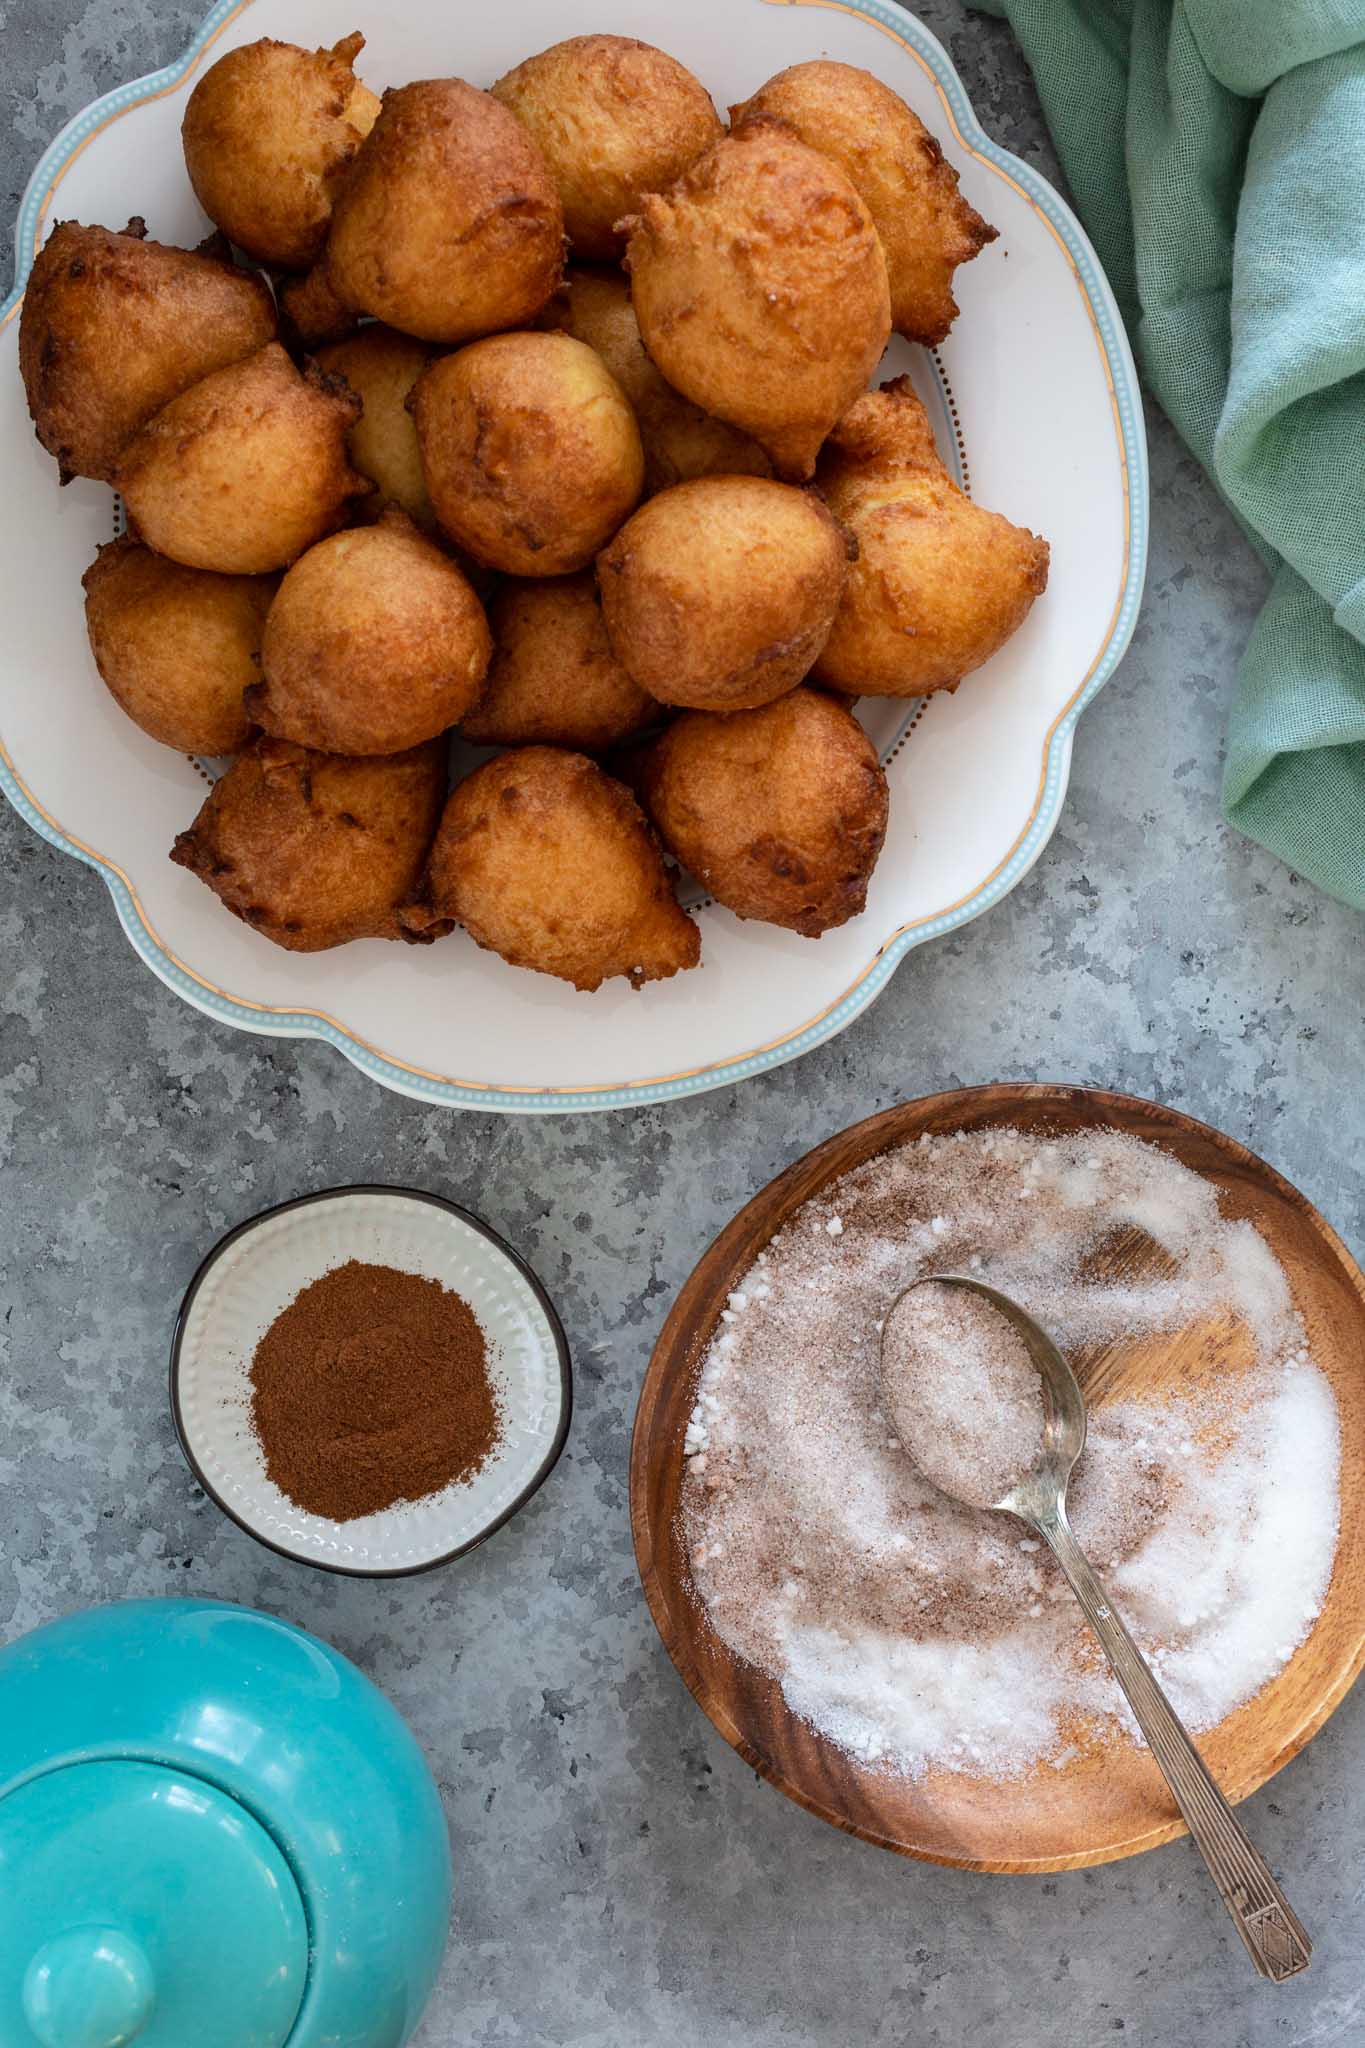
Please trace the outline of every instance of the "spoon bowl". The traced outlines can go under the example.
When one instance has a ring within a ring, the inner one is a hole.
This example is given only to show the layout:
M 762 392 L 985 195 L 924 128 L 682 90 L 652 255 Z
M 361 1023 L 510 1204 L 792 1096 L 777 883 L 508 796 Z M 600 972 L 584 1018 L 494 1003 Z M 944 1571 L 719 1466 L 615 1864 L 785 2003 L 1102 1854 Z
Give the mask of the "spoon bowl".
M 1084 1396 L 1070 1364 L 1048 1334 L 1015 1300 L 985 1283 L 964 1275 L 935 1273 L 911 1283 L 894 1302 L 883 1323 L 882 1371 L 885 1377 L 885 1332 L 891 1328 L 901 1304 L 921 1287 L 941 1286 L 968 1291 L 986 1300 L 1021 1339 L 1040 1376 L 1044 1402 L 1044 1426 L 1037 1458 L 1004 1496 L 986 1505 L 989 1511 L 1010 1512 L 1031 1523 L 1065 1500 L 1070 1475 L 1086 1443 L 1087 1411 Z M 962 1506 L 980 1507 L 979 1503 L 965 1501 L 928 1474 L 921 1472 L 927 1483 Z

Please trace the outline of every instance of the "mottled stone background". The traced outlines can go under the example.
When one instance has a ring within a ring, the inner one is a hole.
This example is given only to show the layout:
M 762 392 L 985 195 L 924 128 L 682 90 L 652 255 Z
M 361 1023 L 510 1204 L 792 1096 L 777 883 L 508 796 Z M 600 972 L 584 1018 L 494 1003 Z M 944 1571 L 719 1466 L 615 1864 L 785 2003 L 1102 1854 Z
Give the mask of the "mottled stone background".
M 1161 418 L 1152 419 L 1153 550 L 1143 618 L 1124 666 L 1082 723 L 1062 826 L 1030 878 L 1005 904 L 956 937 L 913 953 L 873 1009 L 833 1044 L 740 1090 L 631 1114 L 530 1122 L 434 1112 L 379 1091 L 325 1047 L 261 1042 L 206 1022 L 137 964 L 97 877 L 39 841 L 1 805 L 0 1130 L 5 1282 L 0 1348 L 0 1626 L 10 1635 L 83 1603 L 133 1594 L 200 1593 L 256 1603 L 316 1628 L 357 1658 L 408 1714 L 443 1783 L 458 1861 L 456 1929 L 423 2047 L 846 2048 L 849 2043 L 1094 2048 L 1114 2034 L 1158 2048 L 1264 2048 L 1365 2039 L 1363 1692 L 1246 1811 L 1318 1943 L 1312 1974 L 1278 1992 L 1255 1982 L 1187 1843 L 1123 1865 L 1047 1880 L 987 1879 L 898 1862 L 809 1818 L 755 1779 L 694 1709 L 656 1639 L 638 1589 L 627 1530 L 626 1461 L 633 1402 L 652 1339 L 678 1283 L 731 1210 L 810 1142 L 894 1100 L 955 1083 L 1038 1076 L 1108 1084 L 1159 1097 L 1225 1127 L 1299 1182 L 1358 1251 L 1365 1239 L 1365 1120 L 1360 1079 L 1365 960 L 1360 922 L 1222 826 L 1216 802 L 1223 709 L 1263 581 L 1250 549 Z M 226 1523 L 189 1483 L 165 1409 L 165 1358 L 174 1309 L 197 1260 L 223 1227 L 295 1192 L 350 1179 L 413 1181 L 477 1207 L 519 1244 L 559 1299 L 576 1356 L 578 1407 L 569 1451 L 532 1508 L 460 1567 L 393 1587 L 339 1581 L 275 1560 Z M 164 0 L 2 0 L 5 215 L 48 136 L 92 96 L 173 57 L 200 10 Z M 1054 169 L 1030 85 L 1007 32 L 937 0 L 924 13 L 949 46 L 989 131 L 1046 170 Z

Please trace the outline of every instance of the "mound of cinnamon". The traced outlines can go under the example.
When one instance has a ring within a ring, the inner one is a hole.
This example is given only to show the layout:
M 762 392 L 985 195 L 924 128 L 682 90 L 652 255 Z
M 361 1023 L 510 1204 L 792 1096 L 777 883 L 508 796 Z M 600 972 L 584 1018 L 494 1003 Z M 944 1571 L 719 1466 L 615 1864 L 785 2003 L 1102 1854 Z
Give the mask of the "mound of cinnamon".
M 305 1287 L 274 1321 L 256 1349 L 251 1368 L 251 1418 L 270 1478 L 296 1507 L 321 1517 L 345 1522 L 433 1494 L 476 1475 L 499 1444 L 503 1419 L 489 1375 L 485 1336 L 468 1302 L 433 1279 L 351 1259 Z

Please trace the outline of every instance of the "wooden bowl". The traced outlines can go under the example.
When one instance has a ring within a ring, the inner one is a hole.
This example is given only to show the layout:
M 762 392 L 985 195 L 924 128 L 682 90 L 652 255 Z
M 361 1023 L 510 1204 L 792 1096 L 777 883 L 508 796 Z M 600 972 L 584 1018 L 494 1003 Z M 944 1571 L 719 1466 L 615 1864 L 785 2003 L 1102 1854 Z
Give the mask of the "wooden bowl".
M 1159 1105 L 1103 1091 L 1013 1083 L 954 1091 L 889 1109 L 826 1141 L 781 1174 L 738 1214 L 694 1269 L 665 1323 L 644 1381 L 634 1426 L 630 1482 L 632 1523 L 639 1571 L 655 1623 L 682 1678 L 715 1726 L 750 1765 L 805 1808 L 866 1841 L 928 1861 L 994 1872 L 1054 1871 L 1102 1863 L 1157 1846 L 1185 1832 L 1163 1780 L 1146 1751 L 1123 1737 L 1060 1767 L 1045 1763 L 1016 1780 L 934 1771 L 915 1781 L 864 1768 L 789 1712 L 778 1684 L 731 1653 L 709 1628 L 691 1586 L 677 1527 L 685 1433 L 701 1360 L 730 1290 L 799 1205 L 872 1156 L 918 1136 L 1004 1125 L 1051 1134 L 1107 1127 L 1151 1141 L 1218 1186 L 1223 1214 L 1253 1221 L 1284 1267 L 1314 1358 L 1333 1386 L 1341 1423 L 1341 1527 L 1332 1578 L 1320 1618 L 1284 1670 L 1200 1740 L 1201 1753 L 1234 1803 L 1258 1788 L 1300 1750 L 1344 1697 L 1365 1661 L 1365 1280 L 1340 1240 L 1306 1199 L 1263 1161 L 1220 1132 Z M 1220 1371 L 1228 1332 L 1205 1324 L 1124 1349 L 1121 1371 L 1112 1356 L 1074 1357 L 1091 1404 Z

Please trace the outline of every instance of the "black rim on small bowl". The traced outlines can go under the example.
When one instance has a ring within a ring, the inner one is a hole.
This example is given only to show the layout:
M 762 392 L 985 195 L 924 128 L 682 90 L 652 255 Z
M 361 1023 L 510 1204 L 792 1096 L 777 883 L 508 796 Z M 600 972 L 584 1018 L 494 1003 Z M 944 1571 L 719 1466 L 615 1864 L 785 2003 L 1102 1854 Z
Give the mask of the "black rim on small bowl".
M 529 1502 L 556 1466 L 569 1434 L 573 1403 L 572 1364 L 567 1340 L 558 1312 L 538 1276 L 514 1247 L 484 1220 L 453 1201 L 421 1189 L 395 1184 L 363 1183 L 329 1187 L 270 1206 L 242 1221 L 220 1237 L 201 1261 L 186 1290 L 177 1313 L 170 1354 L 170 1405 L 176 1436 L 190 1472 L 203 1491 L 229 1520 L 265 1549 L 292 1562 L 337 1575 L 365 1579 L 384 1579 L 414 1576 L 446 1566 L 484 1544 Z M 530 1286 L 554 1342 L 560 1372 L 561 1408 L 553 1440 L 539 1466 L 514 1500 L 478 1534 L 447 1552 L 416 1564 L 366 1569 L 304 1555 L 269 1539 L 242 1516 L 210 1482 L 188 1438 L 180 1400 L 180 1361 L 188 1320 L 201 1285 L 221 1256 L 239 1239 L 273 1217 L 321 1202 L 354 1195 L 398 1196 L 420 1201 L 448 1212 L 485 1238 L 506 1258 Z

